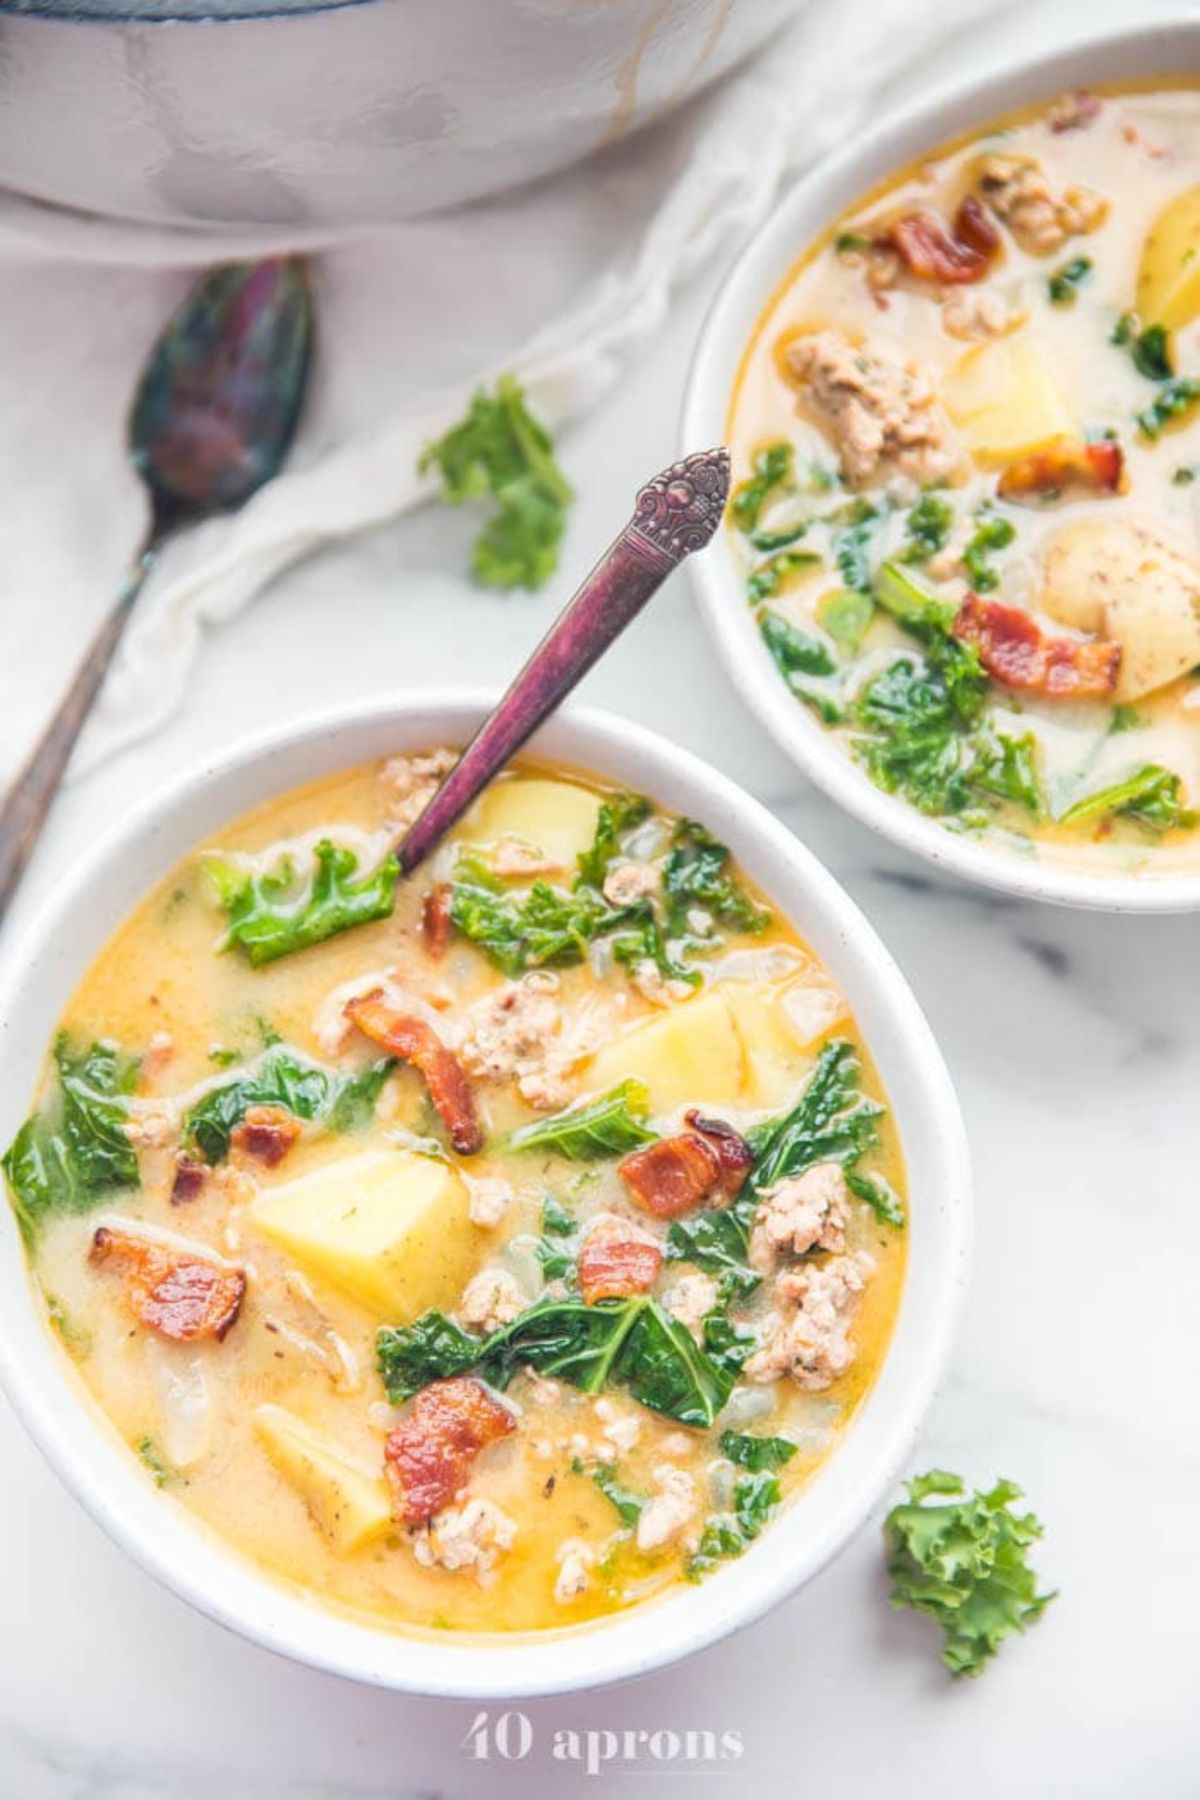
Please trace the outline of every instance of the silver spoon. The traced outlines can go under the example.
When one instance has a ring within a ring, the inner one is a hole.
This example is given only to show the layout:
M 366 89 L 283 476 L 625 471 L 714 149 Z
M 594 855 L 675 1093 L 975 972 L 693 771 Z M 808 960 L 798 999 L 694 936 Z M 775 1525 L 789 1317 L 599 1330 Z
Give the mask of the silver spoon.
M 312 337 L 312 300 L 305 267 L 297 258 L 275 258 L 254 264 L 224 266 L 202 277 L 189 292 L 156 343 L 139 382 L 129 420 L 129 455 L 150 496 L 150 523 L 127 580 L 88 649 L 58 709 L 0 807 L 0 923 L 4 919 L 57 792 L 74 747 L 107 672 L 137 598 L 165 540 L 182 527 L 240 507 L 278 471 L 290 445 L 306 392 Z

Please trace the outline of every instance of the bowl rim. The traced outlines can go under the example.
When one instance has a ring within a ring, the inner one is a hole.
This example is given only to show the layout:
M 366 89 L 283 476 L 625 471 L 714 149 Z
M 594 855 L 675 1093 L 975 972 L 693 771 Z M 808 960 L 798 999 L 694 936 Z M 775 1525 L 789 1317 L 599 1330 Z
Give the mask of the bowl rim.
M 732 384 L 750 335 L 804 246 L 835 216 L 891 173 L 977 124 L 1075 85 L 1126 80 L 1123 65 L 1132 58 L 1140 81 L 1200 67 L 1200 16 L 1193 13 L 1087 36 L 1057 50 L 1023 55 L 965 83 L 948 80 L 885 115 L 865 136 L 823 158 L 788 188 L 736 258 L 709 308 L 689 366 L 682 415 L 682 445 L 725 440 Z M 1100 875 L 1046 866 L 954 831 L 879 788 L 828 732 L 790 694 L 751 624 L 724 532 L 707 555 L 694 559 L 691 577 L 714 648 L 742 697 L 797 766 L 838 805 L 876 833 L 947 872 L 1017 897 L 1090 910 L 1159 914 L 1200 910 L 1200 872 L 1194 875 Z
M 905 1091 L 895 1110 L 907 1161 L 915 1140 L 926 1174 L 913 1228 L 900 1311 L 885 1361 L 845 1438 L 805 1491 L 819 1529 L 799 1530 L 805 1502 L 791 1506 L 731 1571 L 590 1625 L 513 1640 L 374 1628 L 290 1591 L 153 1488 L 77 1380 L 70 1380 L 35 1299 L 14 1217 L 7 1204 L 0 1210 L 0 1382 L 30 1436 L 83 1507 L 140 1566 L 202 1613 L 258 1645 L 320 1670 L 398 1691 L 455 1699 L 525 1698 L 596 1687 L 650 1672 L 705 1647 L 762 1616 L 819 1571 L 859 1529 L 902 1463 L 946 1368 L 966 1283 L 970 1246 L 970 1167 L 963 1119 L 945 1062 L 908 983 L 853 900 L 784 825 L 722 773 L 657 734 L 598 709 L 564 709 L 535 736 L 530 750 L 618 780 L 646 772 L 645 786 L 673 808 L 690 796 L 744 859 L 765 864 L 791 885 L 786 909 L 847 991 L 890 1096 Z M 19 1094 L 0 1094 L 14 1122 L 25 1114 L 36 1068 L 56 1019 L 23 1015 L 27 991 L 48 983 L 64 999 L 121 917 L 195 843 L 225 819 L 318 774 L 441 739 L 463 740 L 495 704 L 496 692 L 454 688 L 378 697 L 322 709 L 252 735 L 179 774 L 123 817 L 79 863 L 17 942 L 0 947 L 0 1041 L 12 1082 L 14 1036 L 27 1038 Z

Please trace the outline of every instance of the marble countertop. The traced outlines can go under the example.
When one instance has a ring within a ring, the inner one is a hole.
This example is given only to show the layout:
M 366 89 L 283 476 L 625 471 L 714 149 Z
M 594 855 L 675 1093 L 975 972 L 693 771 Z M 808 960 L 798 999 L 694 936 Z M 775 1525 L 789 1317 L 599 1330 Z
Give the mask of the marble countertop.
M 974 1149 L 978 1212 L 974 1276 L 952 1372 L 914 1452 L 914 1469 L 942 1463 L 983 1484 L 999 1473 L 1019 1481 L 1047 1527 L 1037 1564 L 1062 1597 L 977 1683 L 953 1683 L 938 1662 L 936 1628 L 888 1609 L 876 1519 L 815 1582 L 756 1627 L 676 1668 L 621 1688 L 524 1706 L 534 1739 L 527 1761 L 479 1763 L 462 1746 L 477 1709 L 374 1692 L 286 1664 L 199 1617 L 136 1569 L 63 1490 L 0 1402 L 0 1794 L 11 1800 L 400 1800 L 419 1795 L 673 1792 L 688 1776 L 642 1762 L 593 1775 L 552 1753 L 555 1732 L 715 1729 L 740 1735 L 741 1759 L 689 1773 L 698 1791 L 734 1797 L 773 1793 L 1083 1800 L 1184 1800 L 1200 1792 L 1200 1557 L 1196 1556 L 1200 1447 L 1195 1400 L 1200 1213 L 1192 1170 L 1200 1049 L 1185 972 L 1200 963 L 1200 919 L 1142 920 L 1052 911 L 960 886 L 887 847 L 810 791 L 736 698 L 699 627 L 686 580 L 677 580 L 585 685 L 584 698 L 648 723 L 720 765 L 773 808 L 821 856 L 872 918 L 924 1004 L 959 1088 Z M 270 718 L 391 686 L 496 681 L 517 665 L 567 594 L 570 572 L 538 599 L 499 600 L 448 574 L 465 564 L 466 522 L 433 511 L 303 565 L 205 648 L 184 710 L 164 733 L 66 793 L 19 905 L 28 917 L 78 851 L 143 791 Z M 585 568 L 623 514 L 632 479 L 672 457 L 678 394 L 711 281 L 694 291 L 614 400 L 572 434 L 565 451 L 581 497 L 567 548 L 568 571 Z

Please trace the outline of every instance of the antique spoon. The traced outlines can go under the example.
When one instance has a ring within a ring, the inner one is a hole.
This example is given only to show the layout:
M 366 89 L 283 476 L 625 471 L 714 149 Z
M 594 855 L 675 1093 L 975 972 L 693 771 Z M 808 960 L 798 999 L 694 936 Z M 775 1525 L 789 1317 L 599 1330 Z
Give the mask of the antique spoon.
M 690 455 L 656 476 L 638 491 L 632 516 L 538 646 L 395 851 L 403 873 L 409 874 L 425 859 L 483 789 L 566 696 L 645 605 L 679 563 L 710 541 L 722 519 L 730 485 L 729 451 L 722 447 Z
M 59 708 L 0 807 L 0 923 L 4 917 L 39 836 L 88 713 L 100 689 L 137 598 L 165 540 L 179 528 L 240 507 L 279 470 L 291 442 L 305 395 L 313 330 L 311 295 L 304 263 L 295 258 L 275 258 L 252 264 L 221 267 L 203 276 L 184 298 L 154 347 L 135 393 L 129 421 L 129 456 L 150 495 L 150 523 L 127 580 L 88 649 Z

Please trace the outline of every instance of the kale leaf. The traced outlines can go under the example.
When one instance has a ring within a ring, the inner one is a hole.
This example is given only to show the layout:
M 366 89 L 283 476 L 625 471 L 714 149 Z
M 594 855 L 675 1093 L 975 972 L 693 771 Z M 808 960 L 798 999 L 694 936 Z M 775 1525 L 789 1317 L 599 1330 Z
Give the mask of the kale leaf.
M 667 907 L 667 931 L 670 936 L 682 936 L 688 933 L 687 915 L 694 907 L 704 909 L 714 920 L 739 933 L 758 934 L 770 924 L 770 914 L 751 900 L 731 870 L 731 852 L 695 819 L 679 819 L 674 828 L 671 847 L 663 863 L 662 885 Z
M 791 444 L 785 441 L 776 441 L 763 447 L 754 457 L 751 476 L 734 490 L 729 503 L 729 513 L 735 525 L 744 532 L 751 532 L 756 528 L 763 508 L 769 499 L 792 483 L 794 456 Z
M 650 815 L 650 804 L 644 797 L 628 792 L 618 792 L 608 797 L 600 806 L 592 845 L 577 858 L 579 881 L 601 890 L 612 863 L 621 850 L 625 834 L 644 822 Z
M 1084 255 L 1069 260 L 1049 275 L 1047 282 L 1048 297 L 1053 305 L 1068 306 L 1074 304 L 1081 286 L 1090 278 L 1094 266 L 1092 260 Z
M 459 858 L 451 888 L 450 917 L 457 930 L 479 946 L 502 971 L 512 977 L 532 967 L 582 962 L 590 942 L 596 937 L 614 929 L 626 915 L 610 907 L 595 891 L 585 886 L 569 891 L 536 880 L 523 896 L 509 891 L 477 858 Z
M 1196 814 L 1183 805 L 1182 777 L 1158 764 L 1147 764 L 1119 782 L 1082 798 L 1060 815 L 1059 823 L 1069 826 L 1093 824 L 1113 816 L 1127 817 L 1153 831 L 1159 832 L 1179 827 L 1189 827 L 1196 822 Z
M 747 1263 L 750 1228 L 754 1210 L 753 1195 L 747 1191 L 729 1206 L 703 1210 L 673 1221 L 669 1227 L 665 1253 L 668 1261 L 685 1261 L 718 1278 L 727 1295 L 747 1296 L 760 1285 L 761 1278 Z
M 491 501 L 492 509 L 473 547 L 472 572 L 479 583 L 504 590 L 540 588 L 556 570 L 567 512 L 575 493 L 555 460 L 551 436 L 529 410 L 519 383 L 512 375 L 502 375 L 493 394 L 478 390 L 464 419 L 421 454 L 419 472 L 438 471 L 443 498 L 453 506 L 473 501 Z
M 653 1141 L 655 1134 L 644 1126 L 648 1111 L 648 1096 L 644 1085 L 630 1078 L 594 1102 L 572 1106 L 520 1128 L 509 1137 L 509 1147 L 515 1150 L 550 1150 L 573 1161 L 585 1162 L 623 1155 Z
M 721 1454 L 729 1460 L 755 1473 L 780 1469 L 796 1455 L 798 1446 L 788 1438 L 738 1433 L 727 1429 L 721 1435 L 719 1442 Z
M 646 1498 L 633 1492 L 622 1485 L 618 1477 L 615 1465 L 610 1463 L 599 1463 L 588 1469 L 577 1457 L 572 1464 L 573 1472 L 588 1475 L 602 1494 L 612 1503 L 623 1525 L 635 1526 L 646 1503 Z
M 746 1474 L 738 1478 L 734 1486 L 732 1511 L 713 1515 L 707 1523 L 698 1548 L 688 1561 L 686 1572 L 689 1579 L 695 1580 L 707 1573 L 721 1560 L 741 1554 L 761 1533 L 781 1498 L 781 1487 L 775 1475 L 765 1470 Z
M 893 1507 L 885 1522 L 888 1572 L 893 1584 L 890 1598 L 894 1606 L 911 1608 L 936 1620 L 944 1630 L 943 1660 L 956 1675 L 978 1675 L 1006 1637 L 1027 1629 L 1055 1596 L 1037 1592 L 1037 1574 L 1028 1566 L 1028 1549 L 1042 1534 L 1041 1524 L 1032 1513 L 1014 1514 L 1010 1503 L 1021 1498 L 1021 1490 L 1009 1481 L 999 1481 L 992 1489 L 968 1495 L 962 1478 L 936 1469 L 907 1483 L 909 1499 Z
M 324 839 L 314 847 L 315 868 L 308 888 L 297 893 L 295 865 L 287 856 L 271 871 L 255 872 L 221 856 L 205 857 L 205 869 L 229 921 L 223 948 L 239 947 L 255 968 L 318 943 L 345 930 L 391 915 L 400 868 L 395 856 L 390 853 L 375 870 L 357 877 L 358 858 L 352 851 Z
M 811 686 L 803 677 L 809 675 L 821 678 L 836 673 L 836 665 L 826 646 L 775 613 L 764 611 L 759 620 L 760 631 L 765 645 L 791 690 L 815 710 L 827 725 L 840 723 L 842 715 L 842 707 L 828 690 Z
M 837 1162 L 850 1170 L 874 1144 L 884 1107 L 860 1091 L 861 1067 L 853 1044 L 842 1039 L 826 1045 L 798 1102 L 788 1113 L 753 1129 L 746 1138 L 756 1159 L 751 1182 L 760 1191 L 822 1163 Z
M 588 1305 L 575 1297 L 559 1298 L 546 1295 L 511 1322 L 485 1337 L 472 1337 L 439 1312 L 426 1313 L 409 1327 L 382 1327 L 377 1336 L 377 1360 L 389 1398 L 397 1405 L 434 1379 L 473 1372 L 501 1389 L 525 1366 L 594 1394 L 609 1385 L 624 1386 L 638 1403 L 686 1425 L 708 1428 L 727 1401 L 737 1375 L 726 1362 L 718 1362 L 697 1345 L 687 1329 L 646 1295 Z
M 383 1058 L 351 1076 L 329 1070 L 282 1043 L 273 1044 L 241 1074 L 210 1089 L 186 1114 L 183 1121 L 184 1140 L 210 1164 L 220 1163 L 228 1154 L 232 1133 L 253 1105 L 277 1105 L 303 1121 L 322 1123 L 335 1132 L 348 1135 L 367 1128 L 384 1081 L 395 1066 L 395 1059 Z
M 1148 406 L 1134 416 L 1141 435 L 1150 441 L 1155 441 L 1169 424 L 1191 412 L 1200 400 L 1200 379 L 1181 376 L 1165 382 Z
M 907 564 L 923 564 L 945 546 L 954 520 L 953 507 L 933 491 L 922 494 L 909 513 L 905 524 L 906 542 L 899 554 L 899 560 Z
M 919 811 L 953 818 L 972 826 L 984 823 L 999 798 L 1041 815 L 1042 801 L 1035 766 L 1035 743 L 1029 734 L 1017 739 L 994 731 L 983 717 L 990 682 L 973 645 L 961 642 L 953 633 L 955 603 L 943 600 L 893 561 L 881 567 L 875 591 L 879 601 L 923 647 L 920 660 L 904 655 L 870 679 L 857 695 L 853 716 L 862 733 L 853 746 L 874 781 L 887 792 L 901 792 Z
M 963 550 L 962 558 L 967 577 L 973 589 L 980 594 L 994 592 L 1000 579 L 989 560 L 993 553 L 1008 547 L 1015 539 L 1015 529 L 1011 521 L 985 507 L 975 514 L 975 531 Z
M 747 578 L 747 592 L 751 602 L 760 602 L 778 593 L 789 577 L 801 570 L 817 566 L 821 559 L 815 552 L 781 547 L 777 552 L 755 567 Z
M 65 1033 L 55 1041 L 56 1091 L 21 1127 L 1 1161 L 22 1235 L 31 1245 L 45 1217 L 58 1212 L 86 1212 L 106 1194 L 138 1185 L 137 1154 L 124 1128 L 130 1115 L 128 1099 L 137 1079 L 138 1061 L 123 1055 L 112 1043 L 100 1040 L 84 1051 L 73 1050 Z

